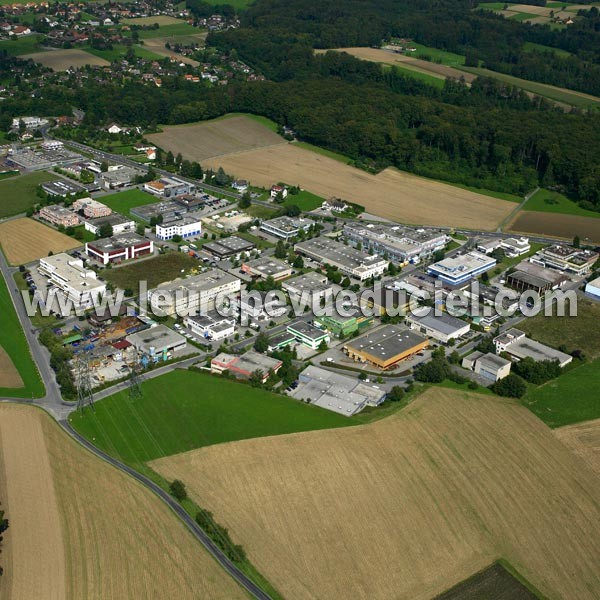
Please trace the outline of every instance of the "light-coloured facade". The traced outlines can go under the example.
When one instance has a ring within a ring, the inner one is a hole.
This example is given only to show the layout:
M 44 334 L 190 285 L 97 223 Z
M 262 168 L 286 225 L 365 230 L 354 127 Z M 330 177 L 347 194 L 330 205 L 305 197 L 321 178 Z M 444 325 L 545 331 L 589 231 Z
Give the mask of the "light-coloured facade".
M 492 382 L 495 382 L 507 376 L 510 372 L 511 366 L 511 362 L 495 354 L 491 353 L 474 352 L 463 359 L 462 364 L 463 368 L 474 371 L 475 373 Z
M 450 257 L 429 266 L 427 272 L 429 274 L 437 277 L 442 281 L 451 285 L 460 285 L 465 283 L 491 269 L 496 265 L 496 259 L 476 251 L 472 251 L 467 253 Z
M 166 223 L 156 225 L 156 237 L 162 240 L 171 240 L 175 235 L 179 236 L 183 239 L 193 238 L 201 235 L 201 221 L 191 218 L 184 217 L 178 220 Z
M 420 316 L 416 314 L 410 314 L 406 316 L 406 321 L 410 328 L 439 341 L 446 344 L 452 340 L 456 340 L 465 335 L 470 331 L 470 325 L 469 323 L 445 313 L 439 315 L 429 314 Z
M 113 211 L 107 206 L 89 197 L 78 199 L 73 202 L 72 209 L 77 212 L 83 210 L 84 217 L 95 218 L 109 216 Z
M 41 208 L 39 214 L 40 219 L 44 220 L 57 226 L 74 227 L 79 224 L 79 218 L 76 214 L 64 207 L 57 205 L 49 205 Z

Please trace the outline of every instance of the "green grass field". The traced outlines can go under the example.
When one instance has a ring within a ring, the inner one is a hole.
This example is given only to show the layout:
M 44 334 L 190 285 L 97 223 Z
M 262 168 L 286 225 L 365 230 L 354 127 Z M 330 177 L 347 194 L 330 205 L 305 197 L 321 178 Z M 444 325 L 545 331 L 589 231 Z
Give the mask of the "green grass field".
M 99 201 L 108 206 L 114 211 L 131 217 L 130 210 L 136 207 L 153 203 L 157 201 L 157 198 L 148 193 L 136 188 L 134 189 L 128 190 L 108 195 L 98 198 Z
M 589 217 L 600 218 L 600 212 L 591 211 L 583 209 L 576 202 L 557 192 L 541 189 L 529 199 L 522 210 L 566 214 Z
M 187 23 L 183 22 L 181 23 L 161 26 L 157 29 L 143 30 L 138 31 L 140 39 L 146 39 L 158 37 L 176 36 L 183 35 L 191 35 L 201 33 L 204 31 Z
M 412 46 L 416 47 L 416 52 L 409 53 L 409 56 L 416 58 L 421 58 L 428 57 L 425 59 L 430 59 L 431 61 L 449 66 L 462 66 L 465 62 L 465 56 L 450 52 L 435 48 L 422 45 L 413 42 Z
M 600 388 L 600 358 L 595 361 L 577 366 L 556 379 L 529 391 L 523 401 L 525 405 L 549 426 L 553 428 L 588 420 L 600 418 L 600 404 L 598 392 Z
M 600 358 L 600 335 L 598 335 L 598 325 L 600 321 L 600 303 L 589 300 L 578 298 L 577 305 L 577 317 L 547 317 L 542 314 L 526 319 L 519 324 L 518 328 L 526 333 L 532 338 L 556 348 L 563 346 L 568 353 L 580 348 L 590 359 Z
M 124 45 L 114 45 L 112 49 L 108 50 L 101 50 L 89 47 L 81 48 L 92 55 L 105 59 L 110 62 L 123 58 L 127 54 L 128 47 Z M 132 46 L 135 56 L 141 58 L 149 60 L 163 60 L 165 56 L 161 56 L 150 51 L 139 45 L 134 45 Z
M 131 289 L 136 294 L 140 281 L 146 281 L 149 289 L 155 287 L 159 284 L 188 274 L 198 267 L 198 261 L 184 253 L 172 251 L 149 259 L 131 263 L 123 266 L 103 270 L 101 276 L 107 281 L 124 290 Z
M 26 212 L 39 201 L 36 192 L 38 185 L 44 182 L 58 179 L 55 175 L 45 172 L 40 171 L 27 175 L 21 175 L 0 181 L 0 218 L 14 215 Z
M 413 70 L 400 64 L 390 65 L 383 64 L 381 65 L 384 70 L 389 69 L 396 68 L 400 74 L 423 82 L 433 86 L 439 89 L 443 89 L 445 82 L 445 78 L 436 77 L 420 71 Z
M 252 242 L 256 244 L 257 248 L 261 250 L 264 249 L 273 248 L 275 245 L 272 243 L 248 232 L 237 232 L 235 235 L 242 238 Z
M 511 20 L 516 21 L 522 22 L 523 21 L 528 21 L 537 18 L 539 15 L 534 14 L 530 13 L 516 12 L 515 15 L 510 17 Z
M 254 1 L 252 0 L 228 0 L 226 3 L 232 6 L 237 10 L 243 10 Z M 207 4 L 216 6 L 224 3 L 220 0 L 207 0 Z
M 43 36 L 37 35 L 32 35 L 14 39 L 0 42 L 0 50 L 5 50 L 9 56 L 18 56 L 38 52 L 46 50 L 39 45 L 39 39 Z
M 142 383 L 143 397 L 131 401 L 126 390 L 95 403 L 95 410 L 72 415 L 72 424 L 75 429 L 105 451 L 131 465 L 138 467 L 151 460 L 215 444 L 258 437 L 352 425 L 352 421 L 340 415 L 256 388 L 206 374 L 180 370 Z
M 462 66 L 461 69 L 477 75 L 495 78 L 543 97 L 560 102 L 581 108 L 591 108 L 600 106 L 600 98 L 597 99 L 581 95 L 576 92 L 567 91 L 544 84 L 515 77 L 483 68 L 470 67 Z
M 12 389 L 0 388 L 0 396 L 24 398 L 41 397 L 45 395 L 45 389 L 40 378 L 35 364 L 31 356 L 29 347 L 15 310 L 4 278 L 0 275 L 0 332 L 0 344 L 6 352 L 19 372 L 24 384 L 24 388 Z
M 288 194 L 288 195 L 284 202 L 284 206 L 296 205 L 303 211 L 311 211 L 321 206 L 324 200 L 323 198 L 305 190 L 301 190 L 297 195 Z
M 278 209 L 274 204 L 273 208 L 272 208 L 257 204 L 253 204 L 248 207 L 243 209 L 246 213 L 255 218 L 260 219 L 268 219 L 272 218 L 277 215 Z
M 525 42 L 523 49 L 527 51 L 548 51 L 552 52 L 558 56 L 563 57 L 568 57 L 572 55 L 572 53 L 568 51 L 561 49 L 543 45 L 532 42 Z

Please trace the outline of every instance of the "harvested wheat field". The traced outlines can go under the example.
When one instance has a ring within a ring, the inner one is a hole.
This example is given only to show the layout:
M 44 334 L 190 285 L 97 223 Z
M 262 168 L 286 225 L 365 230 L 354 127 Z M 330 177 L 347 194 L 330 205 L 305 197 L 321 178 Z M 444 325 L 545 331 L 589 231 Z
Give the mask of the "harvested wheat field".
M 148 140 L 166 151 L 170 150 L 175 154 L 180 151 L 184 157 L 201 162 L 208 158 L 274 145 L 281 145 L 287 143 L 279 135 L 252 118 L 244 116 L 235 116 L 226 118 L 197 123 L 197 124 L 163 127 L 163 132 L 147 136 Z
M 22 56 L 23 59 L 30 59 L 37 63 L 39 63 L 46 67 L 50 68 L 54 71 L 64 71 L 71 68 L 79 68 L 86 65 L 101 66 L 106 66 L 111 65 L 109 61 L 79 49 L 57 49 L 59 50 L 46 51 Z
M 9 263 L 14 264 L 24 264 L 46 256 L 50 251 L 57 253 L 80 247 L 82 243 L 51 228 L 35 220 L 26 217 L 6 221 L 0 224 L 0 245 Z
M 504 557 L 525 578 L 550 598 L 597 599 L 600 593 L 600 482 L 583 460 L 574 455 L 528 410 L 508 400 L 433 387 L 401 412 L 371 425 L 263 438 L 213 446 L 154 461 L 151 466 L 169 478 L 180 478 L 200 505 L 213 512 L 215 516 L 245 548 L 252 562 L 288 599 L 348 598 L 428 600 L 491 564 L 497 557 Z
M 389 168 L 376 175 L 355 168 L 318 153 L 301 148 L 293 144 L 274 146 L 207 159 L 202 165 L 216 169 L 221 165 L 226 172 L 249 180 L 252 184 L 267 187 L 278 181 L 283 181 L 291 185 L 298 185 L 311 192 L 325 198 L 333 196 L 360 204 L 370 213 L 396 221 L 411 224 L 438 225 L 465 227 L 476 229 L 494 229 L 514 208 L 516 204 Z
M 600 474 L 600 419 L 563 427 L 553 430 L 554 435 L 559 439 L 575 453 L 586 461 L 599 476 Z
M 412 57 L 389 50 L 377 48 L 359 47 L 337 48 L 336 52 L 344 52 L 360 59 L 390 65 L 399 65 L 405 68 L 429 74 L 442 79 L 449 78 L 464 78 L 466 82 L 471 83 L 477 76 L 452 67 L 425 60 Z M 316 53 L 327 52 L 324 50 Z
M 3 504 L 10 522 L 2 555 L 5 574 L 0 583 L 2 598 L 24 599 L 43 598 L 47 600 L 57 599 L 188 598 L 243 598 L 242 592 L 208 555 L 164 504 L 136 482 L 93 456 L 75 443 L 42 410 L 9 404 L 0 406 L 1 472 L 7 485 L 0 487 Z
M 13 362 L 4 349 L 0 345 L 0 388 L 23 388 L 23 381 Z
M 513 232 L 531 234 L 547 235 L 559 238 L 572 239 L 577 236 L 584 240 L 600 244 L 600 218 L 534 211 L 522 211 L 517 214 L 516 219 L 512 222 L 508 229 Z

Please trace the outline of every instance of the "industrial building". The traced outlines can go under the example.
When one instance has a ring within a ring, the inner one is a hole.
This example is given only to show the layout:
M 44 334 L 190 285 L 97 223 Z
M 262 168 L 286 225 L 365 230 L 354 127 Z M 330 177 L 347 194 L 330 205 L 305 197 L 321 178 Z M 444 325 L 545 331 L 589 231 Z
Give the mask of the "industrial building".
M 248 255 L 256 247 L 254 243 L 237 236 L 230 236 L 203 245 L 202 249 L 219 259 L 233 258 L 238 259 L 244 255 Z
M 241 268 L 243 272 L 255 278 L 264 279 L 271 277 L 276 281 L 289 277 L 292 273 L 292 267 L 286 263 L 278 259 L 270 257 L 262 257 L 243 263 Z
M 94 259 L 105 265 L 111 263 L 118 263 L 124 260 L 134 259 L 144 255 L 152 254 L 154 249 L 152 240 L 146 239 L 136 233 L 126 233 L 118 234 L 114 236 L 85 243 L 85 251 L 89 257 Z
M 155 228 L 157 238 L 165 241 L 170 240 L 175 236 L 179 236 L 183 239 L 193 238 L 201 235 L 201 221 L 196 218 L 185 216 L 176 219 L 157 224 Z
M 260 229 L 269 234 L 284 240 L 288 240 L 298 236 L 300 231 L 307 231 L 314 225 L 314 221 L 310 219 L 300 218 L 294 218 L 286 216 L 282 216 L 262 222 L 260 226 Z
M 206 312 L 210 309 L 215 308 L 215 302 L 218 298 L 224 303 L 229 303 L 240 293 L 241 283 L 238 278 L 224 271 L 217 269 L 213 269 L 197 275 L 164 283 L 153 289 L 148 291 L 148 300 L 153 310 L 169 315 L 186 316 Z
M 305 295 L 307 302 L 314 298 L 318 298 L 325 297 L 326 293 L 333 289 L 326 275 L 321 273 L 311 271 L 304 274 L 285 280 L 282 284 L 282 289 L 287 292 L 291 299 L 298 301 Z
M 511 361 L 505 359 L 493 353 L 484 353 L 477 351 L 465 357 L 462 361 L 463 368 L 470 370 L 474 372 L 490 382 L 495 382 L 505 377 L 510 373 L 511 365 Z
M 564 245 L 556 244 L 542 249 L 529 259 L 532 262 L 538 264 L 544 267 L 555 269 L 579 276 L 589 273 L 599 257 L 598 253 L 588 250 L 584 250 Z
M 585 290 L 585 294 L 592 298 L 596 300 L 600 300 L 600 276 L 586 283 Z
M 294 336 L 295 340 L 314 350 L 318 350 L 322 343 L 329 344 L 330 340 L 330 337 L 328 333 L 312 325 L 305 321 L 297 320 L 287 325 L 287 332 Z
M 531 358 L 536 361 L 557 361 L 562 368 L 572 361 L 572 356 L 534 340 L 528 338 L 524 332 L 514 328 L 512 328 L 493 339 L 496 349 L 496 353 L 506 352 L 517 361 L 527 357 Z
M 106 283 L 98 281 L 95 271 L 85 268 L 82 260 L 74 258 L 66 253 L 60 253 L 40 259 L 39 272 L 43 275 L 71 301 L 75 308 L 89 308 L 92 304 L 92 297 L 106 292 Z
M 185 194 L 190 194 L 195 187 L 191 184 L 176 178 L 166 177 L 162 177 L 161 179 L 145 183 L 143 190 L 160 197 L 169 198 Z
M 498 238 L 484 239 L 479 241 L 476 247 L 476 250 L 484 254 L 489 254 L 497 249 L 501 249 L 508 257 L 516 257 L 525 254 L 531 250 L 528 238 L 512 238 Z
M 133 184 L 138 176 L 142 175 L 142 172 L 127 166 L 121 165 L 112 165 L 107 172 L 102 172 L 101 176 L 103 183 L 105 189 L 116 189 L 129 186 Z
M 243 323 L 249 318 L 256 321 L 263 320 L 268 320 L 283 316 L 287 311 L 286 303 L 276 291 L 262 291 L 255 290 L 242 294 L 240 298 L 233 300 L 233 305 L 239 312 Z
M 251 350 L 242 355 L 233 355 L 225 353 L 220 353 L 211 360 L 211 372 L 220 374 L 226 371 L 231 375 L 237 378 L 246 379 L 250 379 L 254 373 L 260 372 L 262 376 L 262 383 L 266 382 L 271 373 L 277 373 L 283 363 L 279 360 Z
M 44 220 L 57 226 L 72 227 L 79 225 L 79 217 L 70 210 L 62 206 L 56 205 L 49 205 L 41 208 L 39 214 L 40 219 Z
M 60 179 L 62 180 L 51 181 L 45 182 L 41 184 L 41 189 L 49 195 L 65 198 L 79 193 L 85 191 L 85 188 L 72 182 Z
M 364 250 L 371 251 L 381 256 L 386 256 L 391 261 L 403 264 L 410 263 L 417 263 L 439 250 L 444 249 L 450 239 L 445 232 L 433 229 L 419 229 L 396 225 L 352 223 L 345 223 L 342 235 L 355 247 L 359 243 Z
M 429 344 L 428 340 L 419 334 L 405 327 L 388 325 L 367 333 L 349 341 L 344 345 L 343 350 L 350 358 L 358 362 L 367 363 L 384 370 L 393 368 L 403 361 L 424 350 Z
M 449 343 L 452 340 L 456 340 L 465 335 L 470 331 L 470 324 L 462 320 L 452 316 L 444 312 L 438 315 L 433 314 L 433 309 L 424 309 L 430 311 L 420 316 L 417 314 L 411 314 L 406 317 L 406 321 L 410 328 L 445 344 Z
M 528 290 L 532 290 L 541 295 L 546 292 L 561 287 L 569 278 L 563 273 L 554 269 L 545 268 L 536 263 L 528 261 L 523 261 L 516 266 L 516 270 L 506 276 L 506 285 L 515 290 L 521 292 Z
M 215 311 L 210 311 L 203 315 L 192 315 L 184 317 L 184 325 L 194 333 L 202 337 L 211 341 L 217 341 L 228 337 L 234 335 L 235 331 L 235 320 L 231 318 L 221 316 Z
M 328 264 L 337 268 L 342 272 L 363 281 L 370 278 L 382 275 L 390 262 L 375 254 L 371 255 L 355 248 L 345 245 L 330 238 L 322 237 L 317 237 L 294 245 L 295 251 L 321 263 Z
M 431 275 L 438 277 L 442 281 L 454 286 L 467 283 L 472 279 L 492 269 L 496 264 L 496 259 L 476 251 L 472 251 L 467 253 L 458 255 L 444 259 L 429 266 L 427 272 Z
M 84 218 L 83 223 L 86 230 L 89 231 L 95 235 L 98 235 L 103 225 L 110 224 L 112 228 L 113 235 L 136 230 L 135 222 L 116 213 L 113 213 L 107 216 L 95 218 Z
M 355 377 L 334 372 L 312 365 L 299 374 L 297 388 L 289 394 L 294 397 L 320 407 L 349 417 L 360 412 L 367 406 L 378 406 L 384 402 L 387 393 L 376 385 L 358 381 Z
M 286 331 L 282 332 L 282 333 L 269 337 L 268 347 L 268 351 L 271 352 L 284 349 L 295 343 L 295 336 L 291 334 Z
M 152 361 L 163 360 L 170 358 L 170 353 L 179 351 L 185 349 L 187 344 L 185 337 L 176 332 L 164 325 L 157 325 L 157 326 L 126 336 L 127 341 L 133 345 L 138 352 L 148 355 Z

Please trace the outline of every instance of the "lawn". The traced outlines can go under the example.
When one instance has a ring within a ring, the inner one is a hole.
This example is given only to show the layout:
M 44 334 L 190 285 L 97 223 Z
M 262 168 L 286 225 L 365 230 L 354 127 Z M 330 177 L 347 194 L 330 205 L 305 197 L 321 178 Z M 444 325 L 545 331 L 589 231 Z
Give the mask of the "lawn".
M 43 171 L 39 171 L 28 175 L 22 175 L 4 180 L 0 181 L 0 218 L 23 213 L 35 205 L 39 200 L 36 194 L 39 184 L 49 181 L 59 179 L 54 175 Z
M 437 63 L 449 66 L 462 66 L 465 62 L 465 56 L 435 48 L 422 45 L 417 43 L 411 44 L 416 48 L 416 52 L 409 53 L 408 56 L 416 58 L 427 59 Z
M 335 413 L 243 384 L 202 373 L 179 370 L 142 383 L 143 397 L 132 401 L 125 390 L 95 403 L 95 410 L 72 415 L 72 425 L 77 431 L 95 443 L 99 448 L 131 465 L 138 467 L 151 460 L 207 446 L 238 440 L 289 433 L 354 425 L 352 421 Z
M 143 30 L 139 30 L 139 39 L 145 39 L 159 37 L 187 35 L 191 35 L 201 33 L 203 30 L 192 26 L 187 23 L 183 22 L 182 23 L 162 26 L 157 29 Z
M 388 65 L 382 64 L 382 68 L 385 70 L 394 68 L 398 70 L 400 74 L 416 79 L 440 89 L 443 89 L 445 84 L 445 79 L 442 77 L 438 77 L 419 71 L 408 68 L 410 67 L 405 67 L 400 64 Z
M 109 207 L 114 211 L 124 215 L 130 216 L 130 209 L 140 206 L 150 204 L 156 202 L 157 198 L 148 193 L 136 188 L 104 196 L 98 198 L 98 200 Z
M 82 48 L 87 52 L 93 55 L 104 59 L 110 62 L 123 58 L 127 54 L 128 47 L 124 45 L 115 45 L 109 50 L 102 50 L 90 47 Z M 160 61 L 166 57 L 154 53 L 146 49 L 139 45 L 134 45 L 132 46 L 135 56 L 141 58 Z
M 535 43 L 533 42 L 525 42 L 523 49 L 527 51 L 531 51 L 552 52 L 558 56 L 565 58 L 571 56 L 572 54 L 571 52 L 562 49 Z
M 141 281 L 146 281 L 149 290 L 157 285 L 194 272 L 198 267 L 198 261 L 184 253 L 172 251 L 152 258 L 135 262 L 118 267 L 103 270 L 101 276 L 109 282 L 121 289 L 131 289 L 135 294 Z
M 578 366 L 557 378 L 528 392 L 523 401 L 526 406 L 549 426 L 553 428 L 589 420 L 600 418 L 600 403 L 598 393 L 600 386 L 600 358 L 595 361 Z
M 589 108 L 596 107 L 600 104 L 600 100 L 577 92 L 550 86 L 545 84 L 516 77 L 483 68 L 470 67 L 462 66 L 461 69 L 477 75 L 494 78 L 546 98 L 581 108 Z
M 568 214 L 579 216 L 600 218 L 600 212 L 591 211 L 581 208 L 578 203 L 557 192 L 544 189 L 539 189 L 527 202 L 524 206 L 523 210 Z
M 39 45 L 39 39 L 43 36 L 35 35 L 31 35 L 11 40 L 9 40 L 0 42 L 0 51 L 5 49 L 9 56 L 17 56 L 44 51 L 45 49 Z
M 270 242 L 248 232 L 237 232 L 235 235 L 244 239 L 252 242 L 256 245 L 258 249 L 262 250 L 263 249 L 273 248 L 274 244 Z
M 530 251 L 520 256 L 510 257 L 505 255 L 503 259 L 499 261 L 496 267 L 494 268 L 493 273 L 498 273 L 508 269 L 528 258 L 543 248 L 545 244 L 530 242 Z
M 284 202 L 284 206 L 296 205 L 303 211 L 308 212 L 320 207 L 324 200 L 323 198 L 305 190 L 301 190 L 297 195 L 288 194 L 288 195 Z
M 593 359 L 600 357 L 600 335 L 598 335 L 598 325 L 600 321 L 600 303 L 590 301 L 577 297 L 577 317 L 547 317 L 542 314 L 524 320 L 518 325 L 518 329 L 522 330 L 532 338 L 556 348 L 563 346 L 568 353 L 581 348 L 588 358 Z
M 253 204 L 248 207 L 243 209 L 246 213 L 255 218 L 262 219 L 269 219 L 275 217 L 278 212 L 278 208 L 275 206 L 272 208 L 263 205 L 257 204 Z
M 528 21 L 539 17 L 539 15 L 528 13 L 517 12 L 514 16 L 510 17 L 511 20 L 516 21 Z
M 24 388 L 14 389 L 0 388 L 0 396 L 18 397 L 23 398 L 41 397 L 45 394 L 45 390 L 30 352 L 29 347 L 15 310 L 4 278 L 0 275 L 0 328 L 2 332 L 0 340 L 2 347 L 6 352 L 19 372 L 24 384 Z

